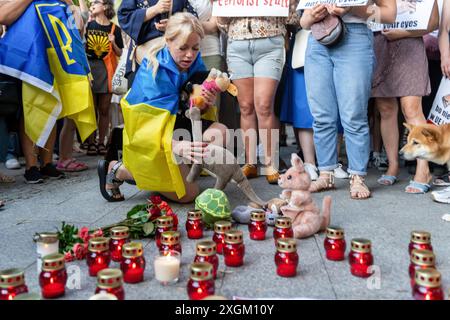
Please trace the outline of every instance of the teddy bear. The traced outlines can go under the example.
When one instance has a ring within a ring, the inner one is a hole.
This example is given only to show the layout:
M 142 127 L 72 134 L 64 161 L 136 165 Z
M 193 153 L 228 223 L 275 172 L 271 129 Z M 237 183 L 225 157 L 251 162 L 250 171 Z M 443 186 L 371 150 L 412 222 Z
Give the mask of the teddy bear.
M 283 215 L 291 218 L 295 238 L 305 238 L 324 230 L 329 226 L 331 210 L 331 196 L 324 197 L 322 207 L 322 214 L 320 214 L 320 210 L 315 203 L 309 190 L 311 182 L 310 176 L 305 170 L 304 165 L 301 159 L 296 153 L 291 154 L 291 167 L 283 174 L 279 176 L 278 184 L 283 190 L 280 196 L 281 199 L 286 201 L 287 205 L 281 206 L 280 210 Z

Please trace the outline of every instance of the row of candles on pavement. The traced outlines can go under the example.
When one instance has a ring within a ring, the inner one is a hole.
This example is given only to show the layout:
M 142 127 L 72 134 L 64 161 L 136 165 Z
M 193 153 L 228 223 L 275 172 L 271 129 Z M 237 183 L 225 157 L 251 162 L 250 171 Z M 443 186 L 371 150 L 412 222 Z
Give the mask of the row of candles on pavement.
M 89 239 L 89 253 L 86 258 L 90 276 L 98 276 L 96 293 L 110 293 L 118 299 L 124 299 L 123 281 L 127 283 L 137 283 L 143 281 L 145 266 L 142 244 L 128 241 L 128 227 L 119 226 L 111 230 L 111 239 L 101 237 Z M 187 286 L 188 295 L 192 299 L 201 299 L 214 294 L 214 279 L 216 278 L 219 260 L 216 254 L 223 254 L 225 263 L 228 267 L 238 267 L 244 264 L 245 249 L 242 231 L 232 229 L 231 222 L 220 221 L 215 223 L 213 241 L 204 241 L 197 243 L 196 254 Z M 441 287 L 440 274 L 435 268 L 435 260 L 430 241 L 431 237 L 429 233 L 420 231 L 412 231 L 409 248 L 411 263 L 409 270 L 414 299 L 433 300 L 444 299 Z M 160 251 L 155 260 L 155 278 L 163 284 L 170 284 L 178 281 L 181 254 L 180 233 L 174 229 L 172 216 L 163 216 L 156 220 L 156 243 Z M 276 247 L 275 261 L 278 275 L 284 277 L 294 277 L 297 273 L 299 258 L 290 218 L 278 216 L 273 233 Z M 54 253 L 43 257 L 41 261 L 40 283 L 43 298 L 55 298 L 64 295 L 67 276 L 63 254 Z M 352 239 L 349 257 L 350 270 L 353 275 L 360 277 L 371 277 L 369 269 L 373 262 L 370 239 Z M 25 284 L 23 271 L 16 269 L 0 271 L 0 300 L 11 299 L 28 291 Z M 324 243 L 327 260 L 340 261 L 345 259 L 346 244 L 343 229 L 329 226 Z M 265 212 L 252 212 L 249 227 L 250 240 L 265 240 L 267 229 Z M 201 211 L 189 211 L 186 223 L 187 236 L 191 239 L 203 239 L 203 224 Z M 56 234 L 41 234 L 41 246 L 38 245 L 38 253 L 42 255 L 49 250 L 59 251 L 54 245 L 57 240 Z M 109 269 L 110 260 L 120 263 L 120 269 Z

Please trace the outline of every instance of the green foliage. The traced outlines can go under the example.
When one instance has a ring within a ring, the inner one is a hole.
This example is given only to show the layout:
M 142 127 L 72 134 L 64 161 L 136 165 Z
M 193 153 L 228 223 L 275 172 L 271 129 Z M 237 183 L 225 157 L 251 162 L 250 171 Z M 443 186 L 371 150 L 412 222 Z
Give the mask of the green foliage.
M 83 240 L 78 237 L 78 228 L 72 225 L 66 224 L 63 220 L 61 230 L 58 230 L 57 235 L 58 233 L 59 247 L 59 252 L 62 253 L 70 251 L 76 243 L 83 243 Z

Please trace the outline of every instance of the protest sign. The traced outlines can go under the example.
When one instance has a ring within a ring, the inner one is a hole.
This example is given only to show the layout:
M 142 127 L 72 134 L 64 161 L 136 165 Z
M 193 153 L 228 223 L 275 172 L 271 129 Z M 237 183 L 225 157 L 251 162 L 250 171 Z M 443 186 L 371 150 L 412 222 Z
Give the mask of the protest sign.
M 428 122 L 435 123 L 433 124 L 440 125 L 450 123 L 450 79 L 443 77 L 428 117 Z
M 368 0 L 300 0 L 300 1 L 297 7 L 297 10 L 312 9 L 315 5 L 320 4 L 335 4 L 341 7 L 356 6 L 362 6 L 367 4 Z
M 287 17 L 289 13 L 289 0 L 217 0 L 213 2 L 213 8 L 212 15 L 220 17 L 237 17 L 274 16 Z

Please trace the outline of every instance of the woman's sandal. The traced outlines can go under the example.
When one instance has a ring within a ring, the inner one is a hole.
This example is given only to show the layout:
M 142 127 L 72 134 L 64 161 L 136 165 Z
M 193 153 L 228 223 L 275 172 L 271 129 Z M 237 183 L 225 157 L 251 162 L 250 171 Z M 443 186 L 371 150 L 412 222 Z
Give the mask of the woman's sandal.
M 94 143 L 90 143 L 88 146 L 86 154 L 89 156 L 94 156 L 98 155 L 98 150 L 95 144 Z
M 78 172 L 83 171 L 88 169 L 88 167 L 85 163 L 75 160 L 77 159 L 71 158 L 73 159 L 69 159 L 62 161 L 63 160 L 58 160 L 56 168 L 60 171 L 67 172 Z
M 409 185 L 406 187 L 405 188 L 405 192 L 409 194 L 423 194 L 427 193 L 430 189 L 431 188 L 429 184 L 427 183 L 422 183 L 412 180 L 410 180 Z M 419 190 L 418 192 L 412 192 L 406 191 L 409 188 L 411 188 Z
M 433 183 L 433 185 L 438 186 L 450 186 L 450 172 L 447 172 L 446 174 L 436 177 Z
M 309 190 L 311 192 L 318 192 L 335 189 L 334 173 L 333 172 L 325 173 L 322 172 L 317 180 L 311 182 L 311 184 Z
M 105 145 L 101 143 L 97 145 L 97 151 L 99 155 L 106 155 L 107 153 L 107 149 Z
M 377 184 L 378 183 L 385 186 L 391 186 L 397 181 L 397 177 L 396 176 L 388 175 L 383 175 L 377 180 Z
M 124 196 L 120 192 L 119 188 L 121 184 L 122 186 L 123 181 L 116 178 L 116 173 L 122 164 L 119 160 L 112 168 L 110 173 L 108 173 L 109 162 L 105 160 L 99 160 L 97 169 L 98 169 L 99 180 L 100 190 L 102 195 L 107 201 L 112 202 L 124 201 L 125 200 Z M 106 184 L 112 185 L 114 187 L 110 189 L 106 189 Z
M 364 177 L 357 175 L 352 175 L 350 181 L 350 195 L 352 199 L 361 200 L 370 198 L 371 194 L 370 190 L 369 190 L 364 181 Z M 359 196 L 363 193 L 369 194 L 367 195 L 369 196 L 362 196 L 364 197 Z

